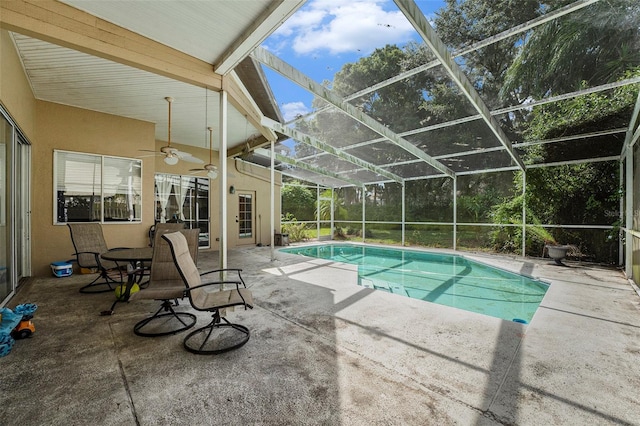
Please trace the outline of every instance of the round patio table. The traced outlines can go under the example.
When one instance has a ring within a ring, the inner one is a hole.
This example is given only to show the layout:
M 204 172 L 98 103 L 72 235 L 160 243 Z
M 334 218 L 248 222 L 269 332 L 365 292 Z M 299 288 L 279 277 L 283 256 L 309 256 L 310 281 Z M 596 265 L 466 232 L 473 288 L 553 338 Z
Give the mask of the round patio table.
M 119 302 L 125 302 L 129 300 L 131 289 L 135 281 L 136 276 L 143 274 L 139 264 L 148 264 L 152 261 L 153 251 L 153 247 L 143 247 L 141 248 L 134 248 L 114 250 L 101 254 L 101 258 L 119 263 L 128 263 L 127 270 L 127 283 L 125 291 L 118 297 L 109 310 L 103 311 L 102 310 L 101 315 L 112 315 L 116 304 Z

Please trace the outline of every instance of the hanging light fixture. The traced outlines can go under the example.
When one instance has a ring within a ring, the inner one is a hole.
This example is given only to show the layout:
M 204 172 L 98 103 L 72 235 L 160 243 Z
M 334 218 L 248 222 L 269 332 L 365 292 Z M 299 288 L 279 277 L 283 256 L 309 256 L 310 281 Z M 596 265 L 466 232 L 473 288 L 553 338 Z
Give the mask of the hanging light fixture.
M 213 150 L 212 145 L 212 137 L 213 127 L 207 127 L 209 134 L 209 163 L 204 165 L 202 169 L 190 169 L 190 171 L 207 171 L 207 176 L 211 179 L 216 179 L 218 175 L 217 168 L 212 162 L 212 154 Z
M 209 163 L 204 166 L 205 169 L 208 170 L 207 175 L 210 179 L 216 179 L 218 174 L 217 171 L 217 167 L 213 165 L 212 160 L 212 133 L 213 129 L 212 127 L 208 127 L 209 133 Z
M 179 159 L 177 155 L 177 150 L 171 147 L 171 106 L 174 99 L 171 97 L 165 97 L 165 99 L 168 103 L 169 107 L 168 108 L 168 145 L 161 148 L 161 152 L 165 154 L 164 162 L 169 165 L 174 165 L 178 163 Z

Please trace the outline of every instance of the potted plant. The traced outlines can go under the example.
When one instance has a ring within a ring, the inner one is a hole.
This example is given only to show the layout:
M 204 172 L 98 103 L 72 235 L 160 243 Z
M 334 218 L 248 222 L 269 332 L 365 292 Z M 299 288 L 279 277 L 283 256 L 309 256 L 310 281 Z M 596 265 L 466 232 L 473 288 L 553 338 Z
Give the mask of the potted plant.
M 555 262 L 557 264 L 561 266 L 566 266 L 561 262 L 566 256 L 568 251 L 574 248 L 573 246 L 569 245 L 560 245 L 556 243 L 551 244 L 546 244 L 545 247 L 550 258 L 552 258 Z
M 544 241 L 543 258 L 545 250 L 549 257 L 554 260 L 557 265 L 565 266 L 562 261 L 570 250 L 577 250 L 575 246 L 571 245 L 559 244 L 548 230 L 542 227 L 538 220 L 534 220 L 535 226 L 528 228 L 530 232 L 537 236 Z

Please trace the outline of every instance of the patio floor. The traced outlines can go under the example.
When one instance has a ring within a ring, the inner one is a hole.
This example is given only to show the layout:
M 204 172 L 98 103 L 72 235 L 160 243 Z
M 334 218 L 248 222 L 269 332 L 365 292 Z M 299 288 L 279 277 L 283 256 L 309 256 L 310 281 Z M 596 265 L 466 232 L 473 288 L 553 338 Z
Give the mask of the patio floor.
M 78 294 L 78 288 L 91 277 L 84 275 L 35 279 L 24 286 L 8 306 L 29 301 L 38 305 L 34 320 L 37 330 L 31 338 L 17 341 L 11 353 L 0 360 L 0 425 L 112 425 L 215 424 L 436 425 L 459 424 L 465 425 L 640 424 L 640 405 L 637 400 L 640 387 L 640 298 L 619 270 L 568 262 L 566 268 L 555 266 L 552 261 L 469 254 L 467 256 L 552 282 L 551 286 L 531 323 L 524 325 L 356 286 L 356 267 L 280 253 L 275 263 L 269 260 L 269 247 L 251 247 L 230 252 L 228 265 L 242 268 L 257 305 L 253 310 L 230 312 L 228 318 L 251 328 L 251 340 L 239 350 L 216 356 L 199 356 L 186 352 L 181 345 L 184 334 L 148 339 L 133 335 L 133 325 L 160 305 L 152 300 L 119 305 L 111 317 L 98 316 L 113 300 L 113 294 Z M 200 269 L 217 264 L 217 252 L 200 252 Z M 199 312 L 199 324 L 210 317 Z M 190 309 L 186 300 L 180 309 Z

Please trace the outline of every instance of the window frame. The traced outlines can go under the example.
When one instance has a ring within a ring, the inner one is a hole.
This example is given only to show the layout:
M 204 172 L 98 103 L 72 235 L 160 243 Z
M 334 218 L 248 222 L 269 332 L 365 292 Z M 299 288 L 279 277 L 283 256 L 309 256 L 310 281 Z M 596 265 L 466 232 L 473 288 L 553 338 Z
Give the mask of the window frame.
M 169 199 L 176 201 L 175 185 L 186 178 L 189 182 L 185 187 L 188 191 L 183 202 L 178 211 L 184 212 L 184 207 L 187 203 L 191 206 L 195 206 L 195 217 L 180 219 L 190 228 L 197 227 L 201 229 L 199 240 L 199 249 L 206 249 L 211 247 L 211 179 L 203 176 L 179 174 L 162 172 L 156 172 L 154 175 L 154 206 L 156 206 L 154 213 L 154 223 L 161 223 L 163 212 L 165 222 L 170 222 L 175 218 L 170 218 L 166 210 L 169 207 L 177 208 L 177 204 L 169 206 Z M 163 206 L 159 197 L 161 189 L 158 185 L 160 175 L 163 179 L 170 187 Z M 201 196 L 199 191 L 202 191 L 202 187 L 198 183 L 199 180 L 208 182 L 206 186 L 206 197 Z M 206 218 L 200 217 L 201 209 L 200 203 L 206 207 Z M 206 229 L 202 229 L 200 223 L 206 223 Z
M 144 184 L 143 186 L 143 162 L 141 159 L 83 152 L 54 149 L 53 158 L 53 225 L 65 225 L 68 223 L 99 223 L 103 225 L 114 224 L 141 224 L 143 220 L 142 213 Z M 100 199 L 100 216 L 99 220 L 78 221 L 71 220 L 63 221 L 58 221 L 58 176 L 61 170 L 58 170 L 58 155 L 68 155 L 69 154 L 91 157 L 100 160 L 94 164 L 100 164 L 100 176 L 99 195 L 94 195 Z M 131 176 L 139 178 L 139 194 L 133 194 L 140 199 L 134 206 L 138 206 L 139 213 L 133 218 L 118 220 L 105 220 L 105 197 L 105 179 L 105 163 L 111 160 L 122 160 L 135 163 L 139 166 L 140 174 L 139 176 L 131 174 Z

